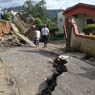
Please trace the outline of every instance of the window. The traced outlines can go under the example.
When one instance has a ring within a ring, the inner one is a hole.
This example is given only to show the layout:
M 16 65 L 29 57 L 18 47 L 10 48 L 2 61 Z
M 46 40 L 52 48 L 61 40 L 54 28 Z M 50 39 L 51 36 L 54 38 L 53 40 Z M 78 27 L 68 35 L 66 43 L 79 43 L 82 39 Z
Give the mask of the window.
M 87 19 L 87 24 L 95 24 L 95 19 Z

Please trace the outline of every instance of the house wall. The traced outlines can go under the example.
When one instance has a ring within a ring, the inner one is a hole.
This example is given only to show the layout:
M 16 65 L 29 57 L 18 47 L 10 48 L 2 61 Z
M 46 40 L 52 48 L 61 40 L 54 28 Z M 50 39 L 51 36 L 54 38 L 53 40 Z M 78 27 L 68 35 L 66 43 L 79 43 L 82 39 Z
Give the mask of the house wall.
M 87 23 L 87 19 L 95 19 L 93 17 L 89 16 L 82 14 L 84 15 L 78 15 L 78 17 L 77 18 L 73 16 L 72 17 L 75 21 L 78 27 L 78 29 L 79 33 L 80 33 L 84 32 L 82 31 L 84 27 Z
M 88 53 L 95 56 L 95 37 L 92 37 L 88 35 L 85 35 L 79 34 L 78 30 L 77 25 L 72 23 L 73 27 L 72 29 L 71 42 L 70 46 L 75 49 L 83 52 Z
M 81 33 L 83 28 L 85 25 L 85 21 L 84 17 L 85 19 L 84 15 L 78 15 L 78 17 L 76 19 L 74 16 L 74 19 L 78 27 L 79 32 Z
M 71 47 L 75 49 L 83 52 L 88 53 L 92 55 L 95 55 L 95 40 L 87 39 L 85 37 L 81 37 L 75 36 L 73 32 L 72 33 L 73 36 L 71 38 Z

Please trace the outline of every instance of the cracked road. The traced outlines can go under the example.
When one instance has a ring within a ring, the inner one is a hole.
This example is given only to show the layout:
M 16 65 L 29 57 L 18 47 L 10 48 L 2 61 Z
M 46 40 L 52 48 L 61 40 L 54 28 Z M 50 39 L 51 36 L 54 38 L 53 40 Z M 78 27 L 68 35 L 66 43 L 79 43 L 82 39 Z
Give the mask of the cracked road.
M 2 54 L 1 58 L 2 58 L 4 65 L 5 63 L 6 68 L 6 72 L 9 76 L 10 77 L 16 81 L 15 84 L 16 82 L 15 86 L 16 85 L 19 91 L 19 95 L 36 95 L 36 94 L 38 91 L 39 85 L 44 81 L 46 77 L 50 76 L 52 73 L 52 68 L 51 64 L 48 63 L 51 61 L 50 55 L 46 55 L 46 53 L 44 56 L 44 51 L 40 51 L 38 50 L 32 49 L 28 47 L 21 47 L 19 48 L 13 48 L 7 51 L 6 53 Z M 42 52 L 42 54 L 40 53 Z
M 11 85 L 13 85 L 14 89 L 14 91 L 12 87 L 11 90 L 14 94 L 10 94 L 10 92 L 6 94 L 5 93 L 1 94 L 0 92 L 0 95 L 36 95 L 40 90 L 41 89 L 45 87 L 41 86 L 41 84 L 45 81 L 47 77 L 51 76 L 53 72 L 53 68 L 51 62 L 53 57 L 56 56 L 55 54 L 41 48 L 32 48 L 27 46 L 23 47 L 25 46 L 21 47 L 12 48 L 1 54 L 1 58 L 5 67 L 6 75 L 9 77 L 8 80 L 11 81 Z M 68 63 L 66 65 L 68 72 L 65 72 L 60 75 L 57 79 L 57 84 L 53 92 L 52 91 L 52 95 L 95 95 L 95 66 L 88 64 L 82 60 L 69 56 L 71 57 L 68 59 Z M 42 88 L 39 88 L 40 87 Z

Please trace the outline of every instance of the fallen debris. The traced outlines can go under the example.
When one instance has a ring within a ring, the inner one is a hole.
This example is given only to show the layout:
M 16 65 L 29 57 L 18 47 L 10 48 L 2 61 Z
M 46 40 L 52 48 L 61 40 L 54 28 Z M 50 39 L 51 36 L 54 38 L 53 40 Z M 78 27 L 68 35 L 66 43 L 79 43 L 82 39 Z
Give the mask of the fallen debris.
M 0 21 L 0 47 L 8 47 L 21 46 L 22 44 L 21 43 L 15 34 L 12 32 L 10 24 L 8 21 Z
M 16 35 L 17 35 L 22 39 L 27 42 L 27 43 L 33 47 L 35 47 L 34 43 L 26 37 L 24 35 L 20 34 L 18 29 L 16 28 L 15 24 L 11 23 L 12 28 Z
M 5 39 L 4 37 L 4 39 L 0 41 L 0 47 L 10 47 L 21 46 L 22 45 L 19 40 L 18 40 L 16 36 L 12 35 L 8 35 L 8 37 L 7 35 Z
M 7 21 L 0 21 L 0 36 L 2 36 L 2 35 L 11 33 L 11 27 L 9 22 Z

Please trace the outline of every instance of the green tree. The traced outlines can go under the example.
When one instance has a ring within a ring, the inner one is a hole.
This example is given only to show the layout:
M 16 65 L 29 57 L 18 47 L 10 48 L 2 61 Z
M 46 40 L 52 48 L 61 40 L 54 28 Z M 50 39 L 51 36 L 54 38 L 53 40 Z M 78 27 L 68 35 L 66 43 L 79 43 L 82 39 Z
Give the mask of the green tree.
M 4 19 L 6 20 L 10 20 L 8 21 L 12 20 L 12 15 L 10 11 L 6 11 L 4 14 Z
M 46 18 L 46 4 L 45 0 L 42 0 L 38 2 L 35 7 L 36 9 L 36 16 L 42 19 L 43 20 L 47 19 Z
M 24 4 L 23 6 L 24 10 L 26 13 L 27 14 L 29 14 L 36 18 L 38 17 L 43 20 L 45 20 L 46 16 L 46 8 L 45 4 L 46 4 L 45 0 L 42 0 L 37 3 L 30 0 L 27 0 Z
M 40 32 L 43 25 L 43 23 L 41 19 L 39 18 L 35 18 L 34 20 L 34 24 L 37 24 L 35 25 L 39 28 Z
M 28 14 L 32 14 L 34 6 L 33 2 L 31 0 L 27 0 L 26 3 L 25 1 L 23 7 L 25 12 Z

